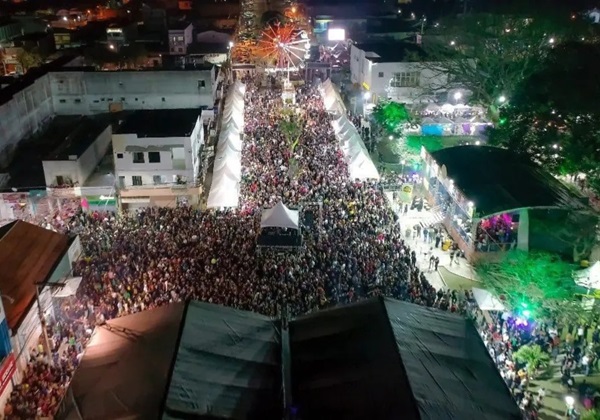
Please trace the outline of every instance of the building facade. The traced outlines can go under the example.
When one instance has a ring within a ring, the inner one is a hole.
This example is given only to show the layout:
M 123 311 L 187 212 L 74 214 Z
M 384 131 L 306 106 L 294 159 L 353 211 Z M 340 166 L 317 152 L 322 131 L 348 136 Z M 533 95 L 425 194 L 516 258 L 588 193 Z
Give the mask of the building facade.
M 128 118 L 116 131 L 112 136 L 115 170 L 115 174 L 118 184 L 121 208 L 127 211 L 131 211 L 137 208 L 151 206 L 176 206 L 181 203 L 197 204 L 201 189 L 197 182 L 200 171 L 200 154 L 204 141 L 204 131 L 199 109 L 177 109 L 170 110 L 138 111 Z
M 65 71 L 69 68 L 54 65 L 50 70 L 35 72 L 0 92 L 0 168 L 7 166 L 15 152 L 18 143 L 39 130 L 56 115 L 86 115 L 123 110 L 160 109 L 213 107 L 216 70 L 166 71 L 138 71 L 100 72 L 75 70 Z M 64 58 L 62 66 L 76 65 L 77 59 Z
M 430 62 L 422 61 L 413 61 L 417 56 L 409 54 L 385 54 L 390 51 L 384 47 L 361 45 L 351 45 L 351 80 L 354 85 L 360 87 L 363 91 L 371 93 L 371 99 L 374 103 L 383 99 L 389 99 L 397 102 L 410 104 L 431 101 L 435 94 L 440 93 L 448 82 L 448 74 L 442 70 L 440 66 Z
M 185 22 L 180 22 L 168 29 L 169 53 L 172 55 L 185 55 L 187 51 L 188 46 L 194 41 L 193 34 L 193 24 Z

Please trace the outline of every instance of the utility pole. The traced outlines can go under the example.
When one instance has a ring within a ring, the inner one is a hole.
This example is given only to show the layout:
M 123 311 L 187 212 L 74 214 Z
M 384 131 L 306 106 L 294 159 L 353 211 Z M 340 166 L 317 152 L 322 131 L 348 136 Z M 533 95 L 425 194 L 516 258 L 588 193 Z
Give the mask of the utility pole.
M 40 320 L 44 342 L 46 352 L 49 366 L 54 367 L 54 361 L 52 357 L 52 349 L 47 332 L 45 315 L 41 304 L 40 294 L 39 289 L 45 286 L 52 287 L 63 287 L 67 284 L 63 283 L 35 283 L 36 293 L 36 300 L 38 308 L 38 315 Z
M 45 349 L 48 362 L 48 366 L 54 367 L 54 362 L 52 356 L 52 349 L 50 345 L 49 338 L 47 332 L 45 316 L 42 308 L 41 303 L 39 291 L 40 285 L 35 284 L 36 292 L 36 300 L 38 308 L 38 315 L 40 320 L 44 342 Z

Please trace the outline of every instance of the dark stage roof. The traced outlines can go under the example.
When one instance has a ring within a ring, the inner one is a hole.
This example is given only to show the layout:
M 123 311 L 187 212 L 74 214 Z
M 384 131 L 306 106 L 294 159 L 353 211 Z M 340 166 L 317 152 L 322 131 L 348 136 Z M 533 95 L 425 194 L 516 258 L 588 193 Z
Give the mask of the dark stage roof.
M 221 419 L 278 420 L 283 418 L 280 335 L 278 322 L 257 314 L 200 302 L 190 302 L 188 309 L 165 403 L 163 419 L 201 418 L 210 416 Z
M 511 420 L 520 418 L 520 412 L 471 322 L 457 315 L 390 299 L 377 298 L 355 304 L 318 312 L 290 321 L 288 335 L 279 322 L 260 315 L 206 303 L 175 304 L 110 321 L 95 333 L 72 382 L 59 419 L 79 418 L 72 404 L 76 401 L 84 419 L 109 418 L 215 419 L 278 420 L 285 417 L 283 395 L 298 419 L 388 420 L 401 418 L 441 420 L 452 419 Z
M 440 167 L 445 166 L 448 176 L 465 195 L 470 200 L 474 203 L 477 215 L 481 217 L 505 211 L 523 208 L 548 207 L 571 209 L 586 209 L 586 205 L 564 185 L 541 167 L 528 160 L 518 156 L 509 150 L 488 146 L 460 146 L 443 149 L 430 154 Z

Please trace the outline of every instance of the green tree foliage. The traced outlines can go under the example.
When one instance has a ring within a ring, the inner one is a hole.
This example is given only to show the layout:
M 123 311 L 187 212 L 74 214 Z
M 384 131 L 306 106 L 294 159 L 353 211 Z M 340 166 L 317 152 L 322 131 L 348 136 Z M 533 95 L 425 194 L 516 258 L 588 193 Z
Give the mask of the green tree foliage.
M 600 412 L 599 410 L 594 408 L 595 409 L 588 410 L 583 413 L 581 419 L 584 420 L 600 420 Z
M 524 345 L 517 350 L 513 355 L 514 359 L 521 363 L 526 363 L 529 371 L 535 376 L 535 372 L 542 368 L 547 367 L 550 361 L 550 357 L 548 353 L 543 351 L 539 345 Z
M 389 101 L 391 102 L 385 102 L 375 107 L 373 111 L 373 116 L 377 122 L 389 132 L 396 132 L 401 129 L 402 124 L 410 121 L 410 115 L 404 104 Z
M 600 76 L 595 69 L 600 59 L 600 45 L 576 41 L 558 45 L 544 61 L 542 67 L 519 84 L 509 105 L 503 109 L 501 115 L 503 123 L 490 132 L 490 143 L 506 147 L 516 152 L 530 157 L 555 173 L 562 174 L 582 172 L 587 175 L 591 186 L 600 192 L 600 108 L 596 105 L 600 92 Z
M 449 82 L 435 88 L 464 88 L 473 92 L 470 101 L 490 108 L 494 117 L 497 112 L 496 106 L 501 96 L 511 97 L 519 83 L 537 71 L 539 66 L 555 43 L 584 36 L 582 27 L 571 20 L 569 14 L 563 14 L 558 17 L 536 15 L 534 19 L 527 15 L 469 14 L 461 17 L 442 20 L 424 42 L 424 48 L 429 53 L 430 63 L 422 64 L 449 75 Z
M 26 73 L 30 68 L 40 66 L 43 62 L 43 58 L 35 48 L 30 50 L 21 49 L 16 55 L 16 59 L 20 66 L 22 67 L 23 73 Z
M 493 261 L 483 258 L 475 261 L 475 268 L 485 287 L 502 297 L 510 310 L 519 310 L 525 302 L 532 315 L 539 319 L 551 318 L 564 319 L 565 317 L 578 319 L 584 315 L 580 304 L 575 296 L 577 289 L 572 277 L 572 272 L 577 267 L 560 259 L 556 255 L 544 252 L 534 251 L 528 252 L 515 250 L 503 253 L 498 261 Z

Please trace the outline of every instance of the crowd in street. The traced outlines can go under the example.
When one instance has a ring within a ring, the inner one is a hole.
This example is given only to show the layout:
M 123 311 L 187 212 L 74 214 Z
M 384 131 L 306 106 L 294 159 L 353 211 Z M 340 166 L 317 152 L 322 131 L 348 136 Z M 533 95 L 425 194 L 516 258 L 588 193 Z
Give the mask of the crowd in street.
M 372 296 L 382 295 L 463 314 L 473 299 L 468 293 L 435 290 L 418 265 L 416 252 L 404 241 L 397 217 L 388 207 L 378 181 L 349 179 L 347 165 L 335 139 L 328 115 L 316 88 L 301 87 L 296 94 L 297 104 L 283 114 L 281 96 L 277 89 L 264 90 L 254 80 L 247 80 L 241 197 L 240 210 L 204 211 L 185 206 L 174 208 L 147 208 L 122 217 L 111 213 L 80 213 L 68 222 L 67 229 L 79 234 L 84 252 L 75 269 L 75 274 L 83 277 L 76 299 L 62 304 L 62 315 L 48 328 L 53 344 L 53 367 L 49 367 L 42 348 L 33 357 L 22 384 L 15 388 L 5 411 L 6 419 L 39 418 L 55 412 L 95 323 L 187 299 L 194 299 L 274 316 L 281 314 L 285 307 L 290 315 L 302 314 L 338 303 L 346 303 Z M 260 212 L 280 201 L 291 207 L 300 207 L 307 203 L 320 203 L 318 223 L 303 228 L 303 249 L 283 253 L 257 252 L 256 239 L 260 229 Z M 282 127 L 282 120 L 299 118 L 301 130 L 294 148 Z

